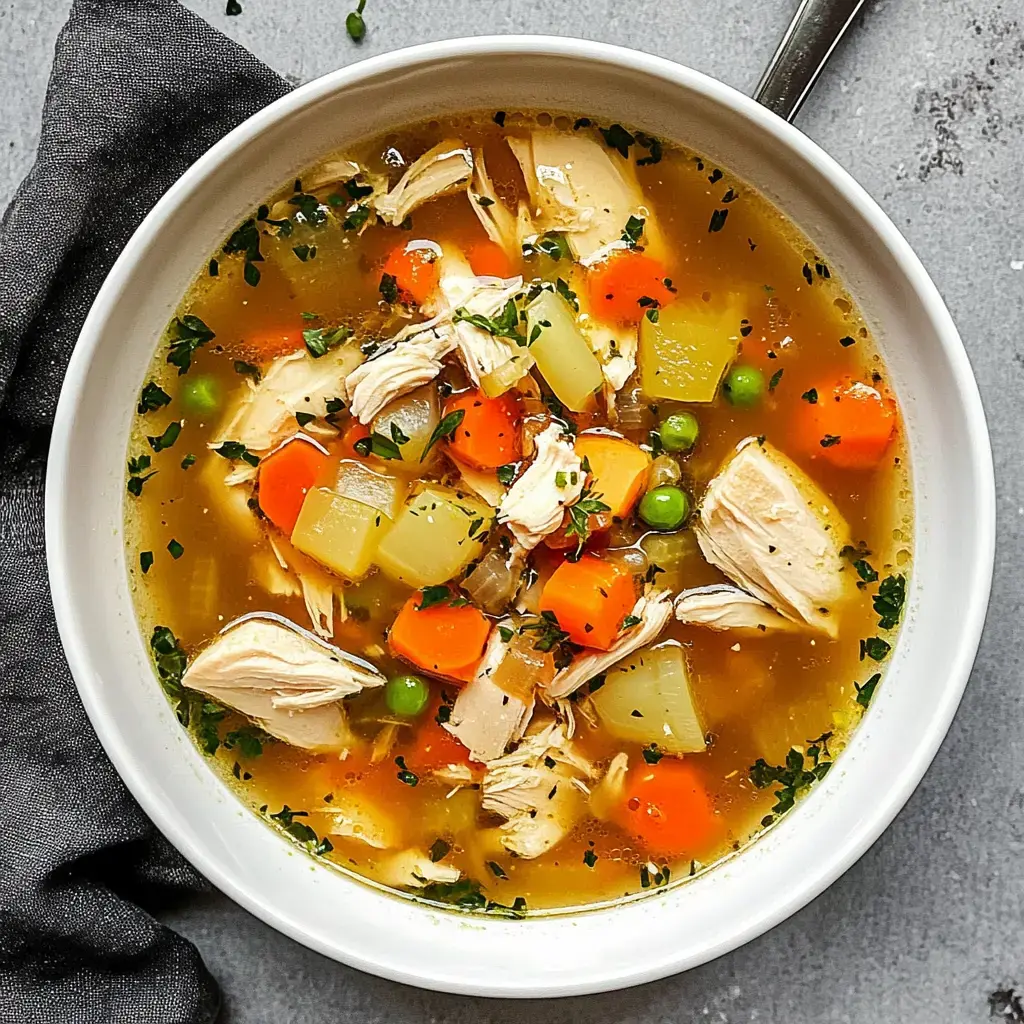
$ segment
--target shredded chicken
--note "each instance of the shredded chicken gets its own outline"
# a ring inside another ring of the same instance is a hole
[[[584,483],[584,474],[581,469],[581,462],[570,443],[563,439],[561,428],[556,424],[551,424],[535,438],[535,457],[528,469],[512,486],[499,507],[498,518],[499,523],[507,523],[516,540],[525,549],[532,550],[549,534],[558,529],[562,521],[564,508],[579,499]]]
[[[693,529],[704,557],[744,589],[777,610],[783,617],[834,637],[838,634],[839,611],[849,593],[840,552],[849,539],[849,527],[834,505],[800,468],[772,447],[748,437],[707,486]]]
[[[459,140],[445,140],[425,153],[410,166],[396,185],[386,194],[375,199],[374,204],[377,215],[388,224],[395,225],[401,224],[409,214],[424,203],[466,188],[473,170],[472,153]]]
[[[455,348],[456,340],[451,324],[434,323],[430,325],[418,325],[418,333],[399,338],[350,372],[345,381],[345,389],[349,398],[351,414],[362,423],[368,424],[392,401],[430,382],[441,372],[443,358]]]
[[[578,324],[590,347],[599,360],[605,380],[613,393],[619,391],[635,371],[638,348],[638,329],[636,325],[608,324],[597,320],[587,315],[580,315]],[[585,314],[582,304],[586,300],[580,300],[581,304],[581,314]]]
[[[393,849],[402,844],[401,830],[397,821],[374,801],[354,791],[339,788],[334,792],[332,802],[310,809],[308,816],[305,820],[319,836],[334,836],[358,840],[375,849]]]
[[[652,210],[646,204],[631,164],[587,134],[537,130],[527,138],[509,137],[508,143],[521,167],[533,207],[535,230],[564,232],[577,260],[587,264],[605,257],[609,252],[626,244],[622,239],[623,231],[631,215],[645,219],[647,241],[661,247]]]
[[[463,309],[466,314],[494,318],[522,291],[523,283],[521,276],[505,278],[475,275],[464,255],[452,246],[446,246],[440,262],[438,290],[426,310],[447,317]],[[458,354],[470,378],[477,387],[488,377],[500,370],[511,386],[531,368],[533,360],[526,348],[460,318],[454,325]]]
[[[252,452],[259,454],[270,451],[296,432],[295,412],[307,412],[319,417],[326,415],[326,401],[343,394],[345,377],[354,369],[362,356],[357,348],[344,345],[331,350],[319,359],[312,358],[304,349],[275,359],[257,384],[246,378],[247,389],[208,447],[218,447],[227,440],[240,442]],[[335,431],[327,425],[310,423],[305,430],[312,433],[318,430],[334,435]]]
[[[544,690],[545,699],[552,702],[567,697],[585,682],[610,668],[636,650],[653,642],[662,631],[672,615],[672,600],[669,591],[656,591],[638,599],[631,614],[641,621],[624,632],[608,651],[591,651],[577,655],[568,666],[559,671]]]
[[[625,783],[628,767],[628,755],[624,752],[619,752],[612,759],[602,779],[592,790],[590,800],[590,811],[598,819],[607,820],[613,817],[616,810],[622,806],[625,792]]]
[[[334,633],[334,612],[336,599],[342,621],[346,619],[344,589],[342,582],[329,574],[315,561],[299,551],[281,535],[270,534],[267,540],[280,569],[293,575],[301,594],[314,631],[323,639],[330,639]],[[279,583],[279,578],[271,572],[265,578],[268,591],[286,596],[284,589],[273,589],[275,583]],[[288,590],[293,595],[295,590]]]
[[[500,830],[502,845],[513,854],[528,859],[540,856],[563,839],[586,811],[589,790],[587,784],[593,776],[593,765],[574,751],[562,725],[552,723],[525,737],[515,750],[489,764],[482,783],[482,808],[506,819]]]
[[[511,620],[504,620],[492,629],[484,654],[473,680],[459,693],[446,728],[470,750],[471,758],[476,761],[489,762],[501,757],[510,743],[519,740],[525,731],[533,712],[534,700],[526,701],[501,689],[493,680],[494,674],[508,653],[509,645],[501,638],[500,627],[512,628]]]
[[[730,585],[711,585],[683,591],[675,597],[674,607],[676,619],[685,624],[701,626],[713,630],[793,631],[797,625],[754,596]]]
[[[512,214],[499,197],[487,171],[482,149],[475,149],[472,154],[473,164],[473,176],[468,195],[472,208],[489,238],[496,244],[501,247],[512,260],[518,261],[522,253],[516,216]]]
[[[494,471],[485,471],[474,468],[454,457],[449,449],[447,456],[459,472],[461,483],[464,487],[478,496],[493,508],[497,508],[504,499],[507,493],[507,488],[498,479]]]
[[[410,848],[390,855],[378,863],[378,878],[386,884],[398,888],[422,888],[431,883],[454,883],[462,876],[460,870],[454,866],[432,862],[427,854],[421,850]]]

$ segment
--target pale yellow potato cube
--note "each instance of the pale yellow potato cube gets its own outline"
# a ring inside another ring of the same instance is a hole
[[[298,549],[341,576],[355,580],[364,576],[369,569],[377,552],[379,543],[391,528],[393,521],[377,508],[338,494],[326,488],[313,488],[307,493],[291,537],[292,544]]]

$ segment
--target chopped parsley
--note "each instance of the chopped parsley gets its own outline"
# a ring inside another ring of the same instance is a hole
[[[182,458],[180,465],[183,470],[189,469],[196,461],[196,455],[189,453]]]
[[[538,618],[532,622],[524,623],[520,628],[521,635],[530,632],[536,633],[533,645],[534,649],[548,654],[568,639],[569,634],[560,628],[557,617],[553,611],[546,610],[541,612]]]
[[[642,754],[645,762],[652,765],[658,764],[665,754],[659,751],[654,743],[652,743],[643,749]]]
[[[461,423],[465,415],[465,409],[457,409],[443,417],[433,431],[420,457],[422,463],[434,445],[443,438],[450,438]]]
[[[147,436],[147,440],[154,452],[160,452],[173,446],[179,437],[182,427],[180,421],[171,421],[162,434],[158,436]]]
[[[864,660],[865,656],[870,658],[875,661],[882,661],[887,657],[891,650],[891,645],[886,641],[879,637],[872,637],[860,640],[860,660]]]
[[[768,387],[769,392],[773,392],[783,377],[784,369],[781,368],[775,371],[770,379]]]
[[[239,253],[244,254],[243,277],[247,284],[254,287],[259,283],[261,275],[259,269],[256,264],[264,259],[260,249],[260,232],[255,219],[251,217],[244,222],[232,233],[224,244],[222,250],[227,255]]]
[[[431,846],[428,853],[429,858],[432,863],[436,863],[442,860],[451,851],[451,845],[439,837]]]
[[[357,230],[363,226],[368,220],[371,211],[369,206],[365,204],[354,204],[345,211],[347,215],[342,225],[344,230]]]
[[[725,225],[729,211],[726,209],[717,209],[713,211],[710,219],[708,229],[708,233],[715,233],[721,230]]]
[[[167,546],[168,551],[175,560],[179,559],[184,554],[184,547],[176,539],[172,539]]]
[[[322,855],[333,850],[333,845],[327,837],[320,839],[312,828],[307,824],[296,819],[309,816],[307,811],[293,810],[285,803],[279,812],[270,814],[269,818],[274,821],[290,836],[315,854]]]
[[[256,385],[263,378],[259,367],[254,364],[241,360],[235,360],[233,364],[234,369],[237,374],[251,378]]]
[[[877,581],[879,577],[877,571],[864,559],[858,559],[852,563],[862,581],[870,583]]]
[[[154,562],[154,556],[152,551],[142,551],[139,556],[140,566],[142,573],[146,574],[152,566]]]
[[[304,428],[316,420],[315,414],[300,411],[293,414],[300,428]]]
[[[519,315],[514,299],[509,299],[502,311],[492,318],[470,312],[464,307],[458,307],[453,316],[453,323],[466,322],[483,330],[497,337],[504,337],[512,340],[522,347],[528,345],[525,337],[519,330]]]
[[[316,258],[317,252],[317,245],[300,244],[293,247],[292,251],[299,260],[303,262]]]
[[[645,219],[631,215],[627,221],[620,239],[628,244],[629,248],[636,248],[639,244],[643,235],[645,224]]]
[[[175,317],[170,326],[170,345],[166,362],[177,367],[179,376],[189,371],[194,351],[215,337],[215,333],[198,317],[188,314],[180,318]]]
[[[306,222],[315,227],[320,226],[326,222],[327,218],[326,210],[317,197],[313,195],[299,191],[288,199],[288,203],[298,209],[298,215]]]
[[[265,735],[262,731],[251,725],[246,725],[235,730],[229,731],[225,736],[223,742],[227,749],[237,748],[243,756],[250,759],[261,755],[263,751],[263,743]]]
[[[146,472],[151,466],[151,457],[147,454],[128,459],[127,466],[129,477],[127,484],[127,489],[129,493],[136,497],[140,496],[145,482],[157,473],[156,471]]]
[[[137,410],[139,414],[144,414],[167,405],[171,402],[171,397],[153,381],[148,381],[141,391]]]
[[[395,276],[388,273],[383,273],[380,280],[379,287],[379,292],[385,301],[393,305],[399,303],[399,290]]]
[[[558,263],[563,259],[571,261],[572,253],[565,235],[559,232],[550,232],[541,236],[534,241],[524,243],[522,249],[524,257],[529,258],[537,254],[543,255]]]
[[[248,450],[245,445],[240,442],[234,441],[225,441],[218,448],[212,449],[218,454],[227,459],[232,460],[239,459],[245,462],[254,468],[259,465],[260,460],[258,456]]]
[[[816,389],[812,387],[812,388],[802,394],[801,398],[811,404],[817,404],[818,400],[818,394]]]
[[[648,155],[637,159],[636,162],[637,166],[643,166],[657,164],[662,158],[663,154],[663,150],[661,141],[655,137],[647,135],[643,133],[637,132],[635,136],[636,143],[648,150]]]
[[[501,865],[494,861],[488,861],[487,865],[489,869],[496,878],[507,880],[508,876]]]
[[[394,440],[374,431],[371,435],[360,438],[354,442],[353,447],[360,456],[366,457],[372,454],[384,460],[402,460],[402,455],[399,446]]]
[[[616,123],[607,128],[598,129],[608,147],[618,151],[623,158],[628,159],[630,147],[637,141],[635,136],[621,125]]]
[[[452,597],[452,593],[446,585],[427,586],[421,590],[420,604],[414,606],[416,611],[422,611],[433,606],[438,605],[448,600]]]
[[[566,526],[566,536],[577,536],[577,543],[576,556],[580,555],[586,542],[590,535],[589,516],[610,511],[610,506],[601,500],[603,495],[592,492],[589,487],[584,487],[577,502],[567,508],[569,520]]]
[[[404,757],[399,754],[394,760],[399,769],[396,776],[401,783],[414,787],[417,785],[419,780],[418,776],[407,768]]]
[[[855,344],[855,339],[849,336],[845,336],[841,338],[839,342],[842,347],[849,347]]]
[[[856,701],[862,708],[867,708],[870,703],[877,686],[881,679],[881,673],[875,673],[862,685],[854,683],[856,691]]]
[[[352,332],[348,327],[339,326],[332,328],[310,328],[303,330],[303,337],[307,350],[313,358],[319,358],[325,355],[332,349],[340,345],[350,337]]]
[[[504,485],[511,485],[515,478],[517,470],[517,463],[509,463],[497,468],[496,473],[498,481]]]
[[[598,860],[596,853],[591,849],[587,849],[583,855],[583,863],[588,867],[593,868]]]
[[[756,787],[763,789],[775,784],[780,787],[774,791],[776,802],[772,809],[772,814],[761,820],[763,825],[771,824],[774,815],[781,815],[793,807],[799,794],[825,777],[833,764],[827,745],[832,734],[827,733],[815,740],[808,742],[807,759],[800,749],[793,747],[787,754],[785,764],[774,766],[768,764],[764,758],[759,758],[749,770],[749,777]]]
[[[877,593],[873,599],[873,609],[879,616],[878,627],[884,629],[893,629],[898,625],[906,599],[906,577],[901,574],[887,576],[880,584]]]
[[[821,447],[828,448],[841,443],[841,437],[837,435],[826,434],[819,442]]]

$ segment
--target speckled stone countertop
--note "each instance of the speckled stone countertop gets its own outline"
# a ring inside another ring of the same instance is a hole
[[[885,209],[918,252],[953,312],[978,377],[994,444],[998,492],[998,553],[991,609],[973,677],[951,731],[926,778],[896,822],[858,863],[811,905],[760,939],[688,974],[623,993],[517,1005],[426,993],[373,978],[328,961],[271,930],[220,895],[168,913],[167,920],[195,942],[225,990],[229,1024],[370,1024],[397,1020],[467,1024],[517,1022],[746,1022],[790,1024],[978,1024],[989,1019],[989,993],[1009,985],[1024,986],[1024,742],[1020,626],[1024,589],[1024,186],[1024,6],[1017,0],[870,0],[869,9],[826,72],[796,123],[852,172]],[[473,34],[525,32],[584,36],[642,49],[691,65],[745,91],[753,87],[795,5],[789,0],[368,0],[368,37],[358,49],[344,35],[345,0],[242,0],[243,14],[227,18],[224,0],[188,0],[188,4],[296,84],[371,54],[431,39]],[[1,0],[0,16],[0,199],[4,204],[31,163],[55,36],[67,14],[68,0]]]

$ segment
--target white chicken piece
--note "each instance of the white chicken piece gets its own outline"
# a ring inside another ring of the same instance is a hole
[[[399,225],[415,209],[427,202],[466,188],[473,171],[472,153],[458,140],[449,139],[442,142],[425,153],[408,168],[399,181],[387,194],[376,198],[373,204],[378,216],[388,224]]]
[[[477,495],[493,508],[497,508],[504,499],[507,493],[507,488],[498,479],[494,471],[479,470],[456,458],[448,450],[446,454],[455,467],[465,488]]]
[[[500,628],[512,628],[512,620],[503,620],[492,629],[483,657],[472,681],[460,691],[445,728],[468,748],[474,761],[489,762],[501,757],[510,743],[519,740],[523,735],[534,710],[532,695],[528,701],[506,692],[493,681],[493,676],[509,650],[508,643],[501,638]]]
[[[549,534],[558,528],[562,521],[564,508],[578,500],[583,489],[585,476],[581,468],[581,461],[570,443],[563,439],[562,429],[553,423],[535,438],[535,456],[530,466],[508,491],[498,510],[498,523],[507,523],[517,542],[525,549],[532,550]]]
[[[286,574],[286,579],[293,576],[297,589],[282,586],[280,576],[271,571],[263,576],[263,582],[268,592],[287,596],[301,593],[313,629],[322,639],[330,639],[333,635],[335,600],[337,599],[341,621],[346,619],[344,589],[342,582],[329,574],[313,560],[300,552],[282,536],[271,534],[268,539],[271,550],[279,568]]]
[[[587,784],[594,774],[591,763],[575,753],[562,725],[553,723],[525,737],[516,749],[489,764],[481,785],[482,807],[505,818],[500,830],[502,845],[510,852],[525,859],[536,858],[552,848],[566,836],[586,811],[589,790]]]
[[[441,315],[453,316],[458,311],[491,319],[498,316],[523,288],[522,277],[503,278],[475,275],[464,255],[452,247],[447,245],[439,262],[438,290],[428,309]],[[470,378],[476,387],[480,387],[485,377],[490,377],[500,370],[509,387],[530,370],[534,362],[526,346],[521,346],[512,340],[499,336],[460,318],[454,324],[458,354]]]
[[[240,442],[250,451],[258,454],[269,452],[296,432],[295,412],[307,412],[318,417],[326,415],[326,402],[343,394],[346,376],[355,368],[361,358],[358,348],[344,345],[331,350],[319,359],[312,358],[304,349],[275,359],[257,385],[247,378],[247,389],[208,447],[217,448],[226,440]],[[332,437],[336,432],[327,425],[310,423],[305,429],[312,434],[318,430]]]
[[[831,501],[801,469],[771,446],[751,437],[743,441],[710,483],[701,502],[693,529],[704,557],[742,588],[776,609],[783,617],[834,638],[838,633],[840,609],[848,596],[848,574],[844,574],[841,550],[849,541],[849,527]]]
[[[398,821],[376,803],[354,791],[341,789],[334,793],[331,803],[311,808],[306,821],[319,836],[333,836],[358,840],[375,849],[394,849],[403,843],[402,831]]]
[[[566,698],[585,682],[610,668],[636,650],[652,643],[662,631],[671,617],[673,608],[670,591],[660,590],[639,598],[630,614],[641,621],[623,632],[608,651],[595,651],[579,654],[564,668],[559,671],[543,691],[543,695],[547,701],[552,702]]]
[[[369,665],[328,644],[283,617],[262,613],[230,624],[189,665],[181,681],[185,687],[204,693],[216,702],[255,720],[264,730],[290,744],[312,750],[345,752],[352,741],[341,700],[364,689],[383,685],[385,678]]]
[[[602,779],[592,790],[590,798],[590,811],[597,819],[608,820],[612,818],[616,809],[622,807],[625,790],[625,782],[628,769],[628,755],[624,752],[619,752],[612,759]]]
[[[473,210],[491,241],[503,249],[510,259],[518,261],[522,253],[517,218],[504,204],[498,195],[486,168],[483,151],[479,148],[472,151],[473,175],[469,188],[468,195]]]
[[[631,163],[586,134],[538,130],[527,138],[509,137],[508,143],[521,167],[533,209],[535,230],[564,232],[576,259],[585,264],[598,261],[615,249],[624,247],[623,231],[631,215],[645,220],[645,243],[660,258],[663,244],[652,209],[645,202]]]
[[[581,302],[581,314],[577,322],[591,349],[600,362],[604,378],[613,393],[620,390],[636,369],[639,333],[637,325],[604,323],[587,314]]]
[[[388,345],[351,371],[344,382],[351,413],[363,424],[371,423],[382,410],[396,399],[432,381],[440,372],[443,367],[442,359],[456,347],[455,331],[450,324],[430,322],[416,326],[416,332],[408,335],[404,331]]]
[[[764,632],[793,631],[799,627],[756,597],[734,586],[722,584],[701,587],[683,591],[676,596],[674,603],[675,618],[683,624],[700,626],[716,631],[730,630]]]
[[[432,862],[427,854],[421,850],[410,848],[392,854],[380,861],[377,867],[378,878],[385,884],[398,888],[422,888],[432,883],[455,883],[461,876],[460,870],[454,866]]]

